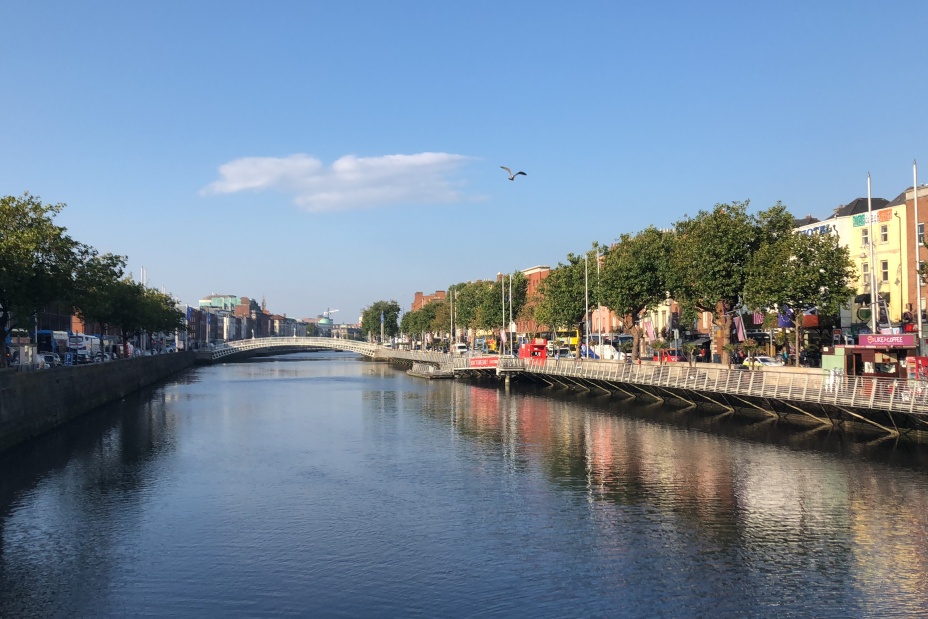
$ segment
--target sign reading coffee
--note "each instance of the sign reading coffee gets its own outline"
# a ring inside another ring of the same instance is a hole
[[[916,334],[860,334],[858,346],[872,348],[914,348],[916,345]]]

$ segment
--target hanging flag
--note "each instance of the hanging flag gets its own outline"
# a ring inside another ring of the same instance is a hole
[[[733,316],[733,321],[736,327],[736,331],[739,343],[745,341],[745,333],[744,329],[743,320],[740,315]]]
[[[758,310],[753,313],[753,325],[762,325],[764,321],[764,314]]]
[[[384,313],[385,312],[381,311],[380,316],[380,322],[382,326],[384,323]]]
[[[817,307],[813,307],[808,309],[803,312],[803,328],[818,327],[819,325],[819,319],[818,314]]]
[[[645,326],[649,341],[655,340],[655,332],[652,324],[649,320],[645,322]]]
[[[507,335],[505,330],[501,330],[501,341],[504,343],[508,342],[507,341]]]

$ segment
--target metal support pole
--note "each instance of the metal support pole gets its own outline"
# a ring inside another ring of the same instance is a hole
[[[921,265],[920,254],[921,243],[919,236],[918,192],[917,175],[917,162],[913,160],[913,190],[914,212],[915,242],[915,257],[917,301],[916,305],[917,325],[917,335],[918,339],[916,353],[919,357],[923,355],[922,310],[921,275],[918,271]]]
[[[870,262],[871,296],[870,294],[871,310],[871,333],[875,334],[878,333],[877,326],[877,319],[879,310],[878,297],[878,293],[876,284],[874,254],[873,248],[874,244],[873,234],[872,217],[871,182],[870,175],[868,171],[867,187],[868,197],[868,238]]]

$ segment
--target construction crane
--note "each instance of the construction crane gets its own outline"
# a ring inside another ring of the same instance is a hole
[[[336,309],[327,308],[327,310],[323,312],[322,317],[326,318],[330,318],[331,314],[332,314],[339,311],[340,310]]]

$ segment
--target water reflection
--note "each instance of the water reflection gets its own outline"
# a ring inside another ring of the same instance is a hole
[[[6,453],[0,459],[0,526],[2,558],[15,558],[14,565],[5,559],[0,565],[0,586],[3,616],[50,616],[61,613],[55,604],[63,598],[71,598],[77,605],[94,604],[100,590],[106,587],[117,565],[123,536],[137,534],[141,527],[139,507],[147,501],[151,464],[172,449],[178,424],[170,402],[173,398],[160,391],[146,391],[130,397],[100,413],[77,420],[63,429]],[[45,602],[37,605],[33,592],[40,590],[55,582],[55,594],[37,598]],[[101,522],[120,526],[100,526]]]
[[[0,457],[0,616],[122,616],[134,614],[218,616],[574,616],[925,616],[928,490],[923,447],[862,440],[823,431],[785,432],[777,423],[698,414],[616,399],[490,388],[456,381],[422,381],[390,368],[344,355],[308,355],[199,369]]]
[[[749,424],[737,421],[725,428],[731,436],[775,438],[767,445],[696,430],[715,425],[718,420],[693,418],[681,426],[678,412],[661,411],[657,418],[674,424],[643,420],[656,411],[632,403],[591,405],[591,400],[527,396],[508,397],[498,390],[459,385],[453,423],[459,432],[486,446],[499,445],[505,457],[526,466],[537,465],[551,482],[570,490],[585,492],[606,547],[622,547],[628,536],[616,525],[640,527],[643,520],[660,525],[660,554],[683,552],[676,567],[692,563],[711,570],[713,554],[739,559],[740,568],[728,584],[744,592],[770,590],[773,577],[778,591],[791,593],[784,605],[797,604],[811,587],[847,609],[849,602],[865,615],[881,604],[880,612],[908,616],[928,611],[928,539],[928,485],[922,467],[924,454],[919,446],[887,446],[821,432],[777,432],[771,423]],[[901,596],[888,609],[881,593],[888,589]],[[698,558],[692,555],[694,540],[699,540]],[[847,600],[850,591],[860,599]]]

